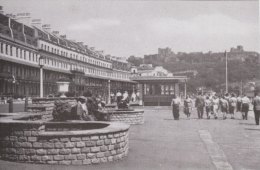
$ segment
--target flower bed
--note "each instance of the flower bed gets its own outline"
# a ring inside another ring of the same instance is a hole
[[[48,122],[39,120],[39,114],[25,113],[18,114],[13,114],[10,116],[4,115],[0,116],[0,153],[1,159],[5,160],[30,163],[53,164],[77,165],[102,163],[119,160],[126,156],[127,156],[129,143],[128,135],[129,125],[113,122],[94,122],[78,121],[56,122]]]

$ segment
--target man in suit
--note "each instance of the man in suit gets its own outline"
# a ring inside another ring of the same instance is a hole
[[[197,108],[198,115],[198,119],[202,119],[203,117],[205,102],[203,95],[202,97],[202,92],[199,92],[197,97],[195,101],[195,105]]]
[[[258,91],[257,89],[256,95],[253,101],[254,111],[255,118],[256,124],[257,125],[259,125],[260,113],[260,88]]]

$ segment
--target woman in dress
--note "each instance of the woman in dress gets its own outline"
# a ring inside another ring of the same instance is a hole
[[[243,120],[247,120],[248,116],[249,107],[250,101],[250,100],[245,94],[242,98],[242,109],[241,113],[242,111],[242,116]]]
[[[237,100],[235,96],[236,95],[232,93],[230,98],[229,99],[229,111],[231,115],[231,119],[234,119],[234,115],[236,108],[237,104]]]
[[[217,96],[213,96],[212,102],[213,112],[214,118],[217,119],[218,117],[219,103],[219,98]]]
[[[187,95],[186,99],[184,101],[184,113],[186,114],[187,118],[190,118],[190,116],[192,108],[192,102],[191,98]]]

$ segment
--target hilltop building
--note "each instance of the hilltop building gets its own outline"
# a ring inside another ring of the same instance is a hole
[[[176,56],[172,50],[168,47],[164,48],[158,48],[158,54],[144,55],[144,64],[152,64],[157,65],[155,64],[161,65],[159,64],[165,62],[169,61],[173,61],[175,62],[179,60],[176,57]]]

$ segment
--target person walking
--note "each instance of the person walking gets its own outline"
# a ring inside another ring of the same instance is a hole
[[[212,102],[213,110],[213,114],[215,119],[219,118],[218,117],[219,103],[219,99],[216,95],[214,96],[213,97]]]
[[[230,98],[229,99],[229,112],[231,115],[231,119],[234,119],[234,114],[236,109],[237,103],[237,97],[236,99],[235,94],[232,93]]]
[[[173,97],[172,102],[171,100],[172,111],[174,119],[175,120],[179,120],[179,107],[181,102],[179,98],[174,94]]]
[[[198,118],[198,119],[202,119],[203,117],[205,103],[204,98],[202,95],[202,92],[199,92],[197,97],[195,101],[195,107],[197,108]]]
[[[127,91],[126,90],[123,94],[123,96],[122,100],[128,100],[129,96]]]
[[[118,105],[121,100],[122,98],[122,94],[119,90],[116,94],[116,98],[117,102]]]
[[[133,102],[136,102],[136,94],[133,90],[131,97],[131,101]]]
[[[256,125],[259,125],[260,113],[260,90],[256,92],[256,95],[253,101],[253,107],[255,118]]]
[[[228,102],[223,95],[220,99],[220,105],[221,111],[223,115],[223,119],[224,121],[227,117],[228,107]]]
[[[207,117],[207,119],[210,119],[210,115],[212,103],[210,99],[209,100],[209,96],[207,96],[205,102],[205,106]]]
[[[241,112],[242,110],[242,99],[240,94],[237,98],[237,112]]]
[[[249,108],[250,100],[245,94],[242,98],[242,109],[241,113],[242,111],[242,116],[243,120],[247,120],[248,118],[248,114]]]
[[[190,116],[192,108],[192,99],[188,96],[190,95],[187,95],[185,100],[184,101],[184,113],[186,114],[187,118],[190,118]]]

